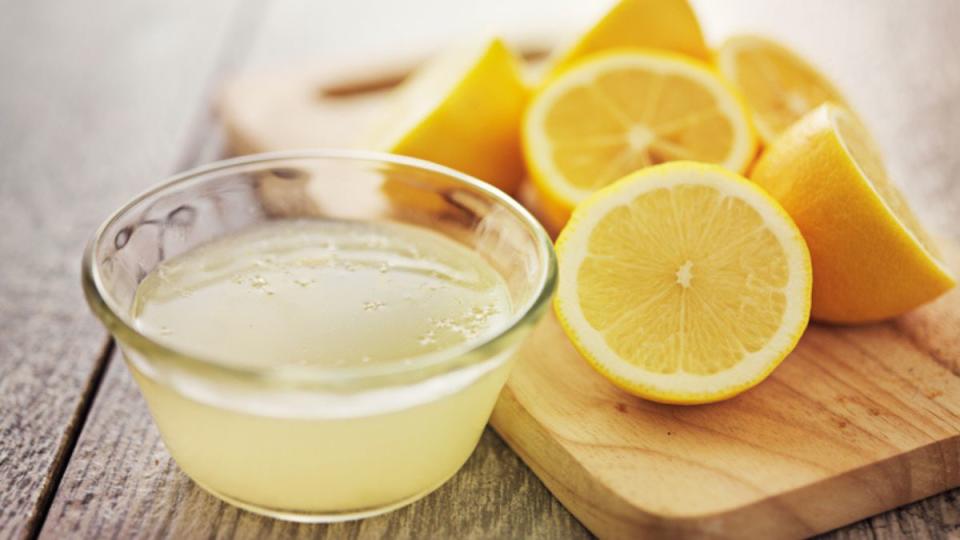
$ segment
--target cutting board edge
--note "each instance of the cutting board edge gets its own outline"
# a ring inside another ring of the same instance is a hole
[[[503,389],[489,423],[508,445],[541,480],[551,493],[593,533],[601,538],[631,538],[640,535],[711,538],[805,537],[828,531],[862,519],[960,486],[960,466],[949,467],[946,462],[949,458],[960,464],[960,433],[902,452],[863,466],[765,498],[761,497],[747,503],[716,512],[693,515],[671,515],[635,505],[591,475],[558,438],[552,435],[526,409],[508,385]],[[819,521],[798,516],[794,509],[809,509],[807,501],[828,501],[843,498],[843,506],[831,505],[833,513],[813,511],[819,514]],[[931,474],[943,481],[937,485],[912,482],[914,472],[929,469],[930,459],[939,459],[943,465],[935,468],[934,473],[945,471],[949,474]],[[864,485],[887,489],[884,495],[866,498],[844,497],[843,490],[862,490]],[[572,473],[560,478],[541,466],[539,460],[562,460],[565,464],[559,469]],[[911,489],[905,492],[892,486],[888,479],[906,471]],[[513,434],[524,434],[525,441],[521,443]],[[532,456],[531,448],[540,450],[541,456]],[[603,507],[594,502],[603,500]],[[917,490],[918,485],[929,487]]]

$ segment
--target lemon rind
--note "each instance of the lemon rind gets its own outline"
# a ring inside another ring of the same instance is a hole
[[[821,121],[823,126],[829,126],[831,134],[849,162],[858,173],[860,181],[867,185],[876,202],[907,237],[914,248],[922,254],[947,279],[955,284],[956,279],[939,256],[930,251],[917,236],[913,229],[905,224],[893,210],[854,156],[845,140],[837,123],[840,115],[848,115],[852,121],[859,122],[850,110],[841,105],[830,103],[825,103],[809,114],[826,116]],[[899,186],[894,184],[894,188],[899,190]]]

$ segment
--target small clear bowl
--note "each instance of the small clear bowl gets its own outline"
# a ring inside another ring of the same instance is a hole
[[[431,492],[455,473],[473,452],[511,367],[516,348],[544,313],[556,286],[556,262],[550,238],[532,216],[508,196],[485,183],[445,167],[406,157],[357,151],[319,150],[262,154],[227,160],[183,173],[131,200],[99,227],[83,255],[83,286],[90,306],[116,339],[169,451],[184,472],[204,489],[237,506],[278,518],[308,522],[326,522],[362,518],[403,506]],[[396,363],[339,367],[278,365],[267,368],[239,367],[213,359],[192,356],[137,331],[129,312],[138,284],[162,261],[204,243],[275,219],[385,220],[429,227],[481,254],[506,281],[514,308],[509,322],[486,339]]]

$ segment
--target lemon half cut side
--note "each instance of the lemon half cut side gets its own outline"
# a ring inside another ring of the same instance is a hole
[[[561,284],[554,304],[560,323],[575,346],[595,369],[618,386],[635,395],[660,402],[690,404],[711,402],[731,397],[761,382],[794,348],[808,323],[811,297],[811,268],[808,250],[799,231],[782,207],[748,180],[719,166],[677,161],[639,171],[594,194],[576,209],[557,242]]]

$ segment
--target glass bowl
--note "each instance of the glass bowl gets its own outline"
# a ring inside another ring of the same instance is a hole
[[[475,448],[511,367],[516,348],[544,313],[556,285],[556,263],[550,239],[535,219],[511,198],[490,185],[453,170],[417,159],[360,151],[318,150],[263,154],[222,161],[175,176],[124,205],[100,226],[84,252],[82,272],[84,291],[92,310],[112,333],[144,397],[169,452],[186,474],[207,491],[239,507],[283,519],[311,522],[337,521],[374,515],[410,503],[440,486],[460,468]],[[504,279],[513,305],[508,323],[491,331],[488,338],[388,364],[325,367],[282,364],[253,367],[197,356],[137,330],[130,311],[139,283],[161,262],[207,242],[269,222],[291,219],[385,221],[429,227],[481,255]]]

